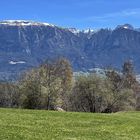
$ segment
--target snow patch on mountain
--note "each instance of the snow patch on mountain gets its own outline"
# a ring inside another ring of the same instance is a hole
[[[75,28],[68,28],[66,29],[74,34],[79,34],[80,32],[81,31]]]
[[[23,61],[9,61],[9,64],[13,65],[20,64],[25,64],[27,62]]]
[[[0,25],[4,25],[15,26],[50,26],[54,27],[54,25],[53,24],[45,23],[31,21],[25,20],[3,20],[5,21],[0,21]]]
[[[88,34],[88,33],[92,33],[96,32],[92,29],[86,29],[81,32]]]
[[[118,29],[120,28],[123,29],[121,28],[125,29],[134,30],[134,27],[132,25],[128,24],[123,24],[125,25],[119,25],[115,28]]]
[[[74,28],[66,28],[66,29],[74,34],[78,35],[79,33],[90,34],[91,35],[99,31],[97,30],[89,29],[81,30]]]

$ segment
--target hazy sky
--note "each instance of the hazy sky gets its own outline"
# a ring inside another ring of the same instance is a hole
[[[120,24],[129,23],[137,27],[140,27],[140,0],[1,0],[0,3],[0,20],[11,19],[19,19],[32,20],[46,22],[52,23],[60,26],[69,27],[75,27],[80,29],[89,28],[94,28],[109,27],[113,28],[117,25]]]

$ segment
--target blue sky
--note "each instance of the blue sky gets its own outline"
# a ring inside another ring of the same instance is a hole
[[[54,24],[65,27],[75,27],[80,29],[91,28],[102,28],[109,27],[113,28],[118,25],[120,24],[129,23],[137,27],[140,27],[140,0],[1,0],[0,9],[0,20],[15,19],[19,19],[32,20],[51,23]]]

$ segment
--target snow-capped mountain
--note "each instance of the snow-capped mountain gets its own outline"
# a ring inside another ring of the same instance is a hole
[[[102,29],[96,30],[92,29],[84,30],[78,30],[74,28],[64,28],[60,27],[47,23],[43,23],[31,21],[21,20],[6,20],[0,22],[0,76],[13,78],[17,75],[22,71],[35,67],[39,65],[47,59],[52,59],[57,58],[63,56],[70,60],[73,67],[74,71],[83,71],[85,72],[90,69],[95,67],[100,68],[111,66],[119,69],[122,65],[125,60],[132,59],[138,73],[140,72],[140,33],[138,29],[128,24],[118,26],[114,30],[108,29]]]
[[[122,25],[118,25],[117,28],[127,29],[131,30],[135,30],[133,26],[129,24],[126,24]]]

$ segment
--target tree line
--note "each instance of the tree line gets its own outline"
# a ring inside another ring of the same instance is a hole
[[[98,75],[92,72],[87,75],[81,75],[74,77],[73,74],[72,68],[69,61],[64,58],[62,58],[55,61],[50,61],[46,62],[39,67],[38,68],[34,68],[22,74],[19,80],[15,82],[0,82],[0,107],[20,108],[33,109],[58,110],[56,109],[60,108],[66,111],[89,112],[93,112],[108,113],[121,111],[136,110],[140,109],[139,101],[140,99],[138,95],[140,94],[140,85],[137,81],[134,72],[132,62],[128,61],[123,64],[122,71],[121,73],[113,69],[106,69],[104,76]]]

